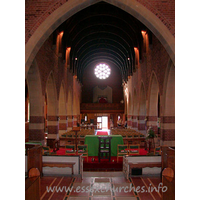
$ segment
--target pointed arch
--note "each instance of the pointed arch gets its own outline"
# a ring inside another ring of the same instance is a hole
[[[144,84],[142,80],[141,82],[140,92],[139,103],[139,116],[146,116],[146,94]]]
[[[57,116],[57,108],[58,110],[57,103],[57,95],[55,81],[54,76],[52,71],[51,71],[47,80],[46,85],[47,103],[48,101],[48,116]]]
[[[157,125],[158,117],[158,110],[159,90],[159,86],[158,81],[156,75],[154,71],[153,70],[150,79],[149,89],[148,96],[148,121],[147,126],[152,126],[156,134],[157,132],[158,134],[158,123]]]
[[[164,115],[171,116],[175,116],[175,67],[171,60],[170,60],[167,67],[165,74],[164,89]]]
[[[158,102],[159,87],[157,77],[154,71],[153,70],[151,76],[150,81],[148,93],[148,103],[149,101],[148,108],[148,115],[151,116],[157,116],[158,110],[157,108]]]
[[[73,114],[72,109],[73,109],[72,104],[73,106],[72,97],[72,90],[70,86],[68,89],[67,102],[67,115],[72,115]]]
[[[47,120],[48,134],[48,138],[57,138],[58,140],[58,107],[57,94],[55,81],[54,76],[52,71],[51,71],[47,80],[46,84],[46,88],[47,104]]]
[[[67,130],[71,130],[73,126],[73,101],[72,94],[72,90],[71,86],[68,86],[67,102],[67,117],[68,125]]]
[[[39,141],[43,142],[44,140],[44,111],[43,106],[44,98],[42,94],[42,90],[41,79],[38,67],[37,62],[34,60],[28,72],[27,78],[27,82],[29,94],[30,110],[29,132],[29,140]]]
[[[134,88],[133,97],[133,115],[137,116],[138,114],[138,106],[137,108],[138,103],[137,98],[136,88]]]
[[[25,59],[26,67],[25,71],[26,75],[32,62],[41,46],[54,30],[66,20],[70,17],[78,12],[83,9],[101,1],[102,0],[85,0],[81,1],[77,0],[68,1],[61,6],[45,19],[42,23],[36,30],[28,41],[26,45]],[[169,30],[159,18],[153,13],[137,1],[112,0],[104,0],[104,1],[113,5],[125,11],[133,16],[143,23],[147,27],[151,30],[160,41],[168,53],[174,64],[175,62],[175,37],[171,34]]]
[[[127,124],[128,128],[132,127],[132,113],[133,105],[131,92],[129,92],[128,100],[128,104],[127,117]]]
[[[137,130],[138,128],[137,129],[137,124],[138,110],[138,99],[136,91],[136,89],[134,86],[133,99],[133,116],[132,125],[133,129]]]
[[[77,117],[78,113],[77,100],[77,95],[75,91],[73,93],[73,127],[76,127],[77,125]]]
[[[139,102],[139,108],[138,123],[138,129],[141,133],[146,134],[146,120],[145,122],[146,114],[146,96],[145,89],[143,81],[141,81],[140,93]]]
[[[58,108],[59,112],[59,116],[63,116],[64,115],[66,116],[67,111],[66,106],[66,95],[65,91],[66,91],[64,86],[64,82],[62,80],[59,93],[59,110]]]
[[[61,84],[59,94],[58,110],[59,122],[59,136],[60,136],[67,131],[67,117],[66,100],[66,94],[65,90],[64,81],[62,81]]]
[[[164,103],[163,110],[163,114],[161,126],[161,138],[163,142],[164,145],[175,146],[175,67],[172,61],[170,60],[166,69],[164,83],[164,88],[163,99]]]
[[[133,106],[132,101],[132,97],[131,92],[129,92],[128,101],[128,113],[127,111],[128,115],[132,115],[132,110]]]

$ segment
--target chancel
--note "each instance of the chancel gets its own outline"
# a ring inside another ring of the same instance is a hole
[[[170,0],[162,1],[158,4],[154,1],[149,1],[97,0],[50,1],[28,0],[26,4],[26,29],[25,40],[26,44],[25,71],[25,171],[26,176],[25,187],[26,199],[81,199],[110,199],[114,200],[127,199],[139,199],[143,200],[156,199],[175,199],[175,18],[175,2]],[[130,186],[144,189],[136,192],[132,189],[127,191],[113,189],[116,188]],[[149,187],[159,188],[163,186],[160,190],[151,191]],[[105,191],[97,189],[105,187]],[[166,4],[170,9],[166,11]],[[54,185],[58,189],[52,190]]]

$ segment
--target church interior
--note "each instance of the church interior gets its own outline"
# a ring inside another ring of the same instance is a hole
[[[25,196],[27,200],[32,199],[94,200],[101,199],[108,200],[133,199],[137,200],[164,199],[175,199],[175,0],[162,1],[144,0],[127,1],[121,0],[55,0],[25,0],[25,7],[25,147]]]

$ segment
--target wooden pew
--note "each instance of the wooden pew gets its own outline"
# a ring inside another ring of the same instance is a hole
[[[28,149],[27,152],[27,171],[28,171],[32,168],[37,168],[40,172],[40,176],[42,173],[42,146],[38,145],[37,145],[33,147]]]
[[[157,167],[161,167],[162,166],[161,162],[140,162],[134,163],[130,162],[128,163],[129,167],[129,175],[131,173],[131,169],[136,168],[144,168],[149,167],[150,168]]]
[[[68,167],[72,169],[72,176],[74,173],[73,166],[77,163],[73,162],[43,162],[42,165],[44,167],[56,167],[63,168]]]
[[[29,177],[25,179],[25,199],[28,200],[40,200],[40,174],[39,170],[35,168],[31,168],[29,171]]]
[[[161,153],[162,159],[162,180],[163,186],[167,186],[167,191],[162,193],[162,199],[165,200],[169,200],[167,199],[174,200],[175,198],[175,148],[174,148],[163,146],[162,149],[162,155]]]
[[[162,165],[161,160],[161,156],[129,156],[125,155],[124,157],[123,155],[123,172],[126,178],[127,179],[128,179],[130,175],[132,170],[130,169],[137,168],[142,168],[140,169],[147,168],[141,173],[147,174],[147,172],[152,173],[152,171],[156,174],[160,174],[161,172],[161,167]],[[148,168],[152,168],[153,169],[148,169]]]

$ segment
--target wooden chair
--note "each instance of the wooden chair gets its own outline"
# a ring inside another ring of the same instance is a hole
[[[155,147],[154,151],[154,155],[161,155],[161,147],[159,146],[157,147]]]
[[[118,145],[117,148],[117,161],[118,163],[118,158],[121,157],[125,156],[123,155],[128,155],[128,145]]]
[[[129,155],[139,155],[140,145],[141,144],[133,144],[129,145]]]
[[[49,146],[43,146],[42,149],[43,155],[51,155],[51,150]]]
[[[76,155],[76,148],[75,144],[69,144],[65,145],[65,155]]]
[[[110,162],[111,156],[111,141],[112,137],[98,137],[99,141],[99,150],[98,155],[99,163],[101,159],[109,159],[109,163]]]
[[[86,157],[87,159],[87,163],[88,161],[88,145],[86,144],[82,145],[77,145],[77,155],[82,155],[82,157]]]

